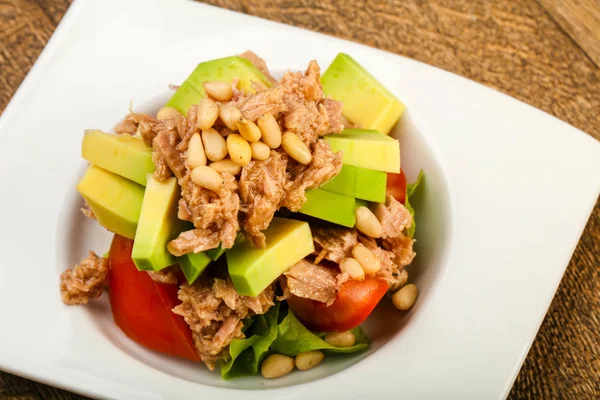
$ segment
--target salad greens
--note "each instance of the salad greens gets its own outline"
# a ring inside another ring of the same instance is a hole
[[[316,350],[322,350],[327,353],[352,353],[361,351],[367,349],[369,344],[369,340],[367,336],[361,328],[357,327],[351,330],[355,337],[356,343],[354,346],[342,348],[332,346],[323,340],[324,334],[317,335],[306,328],[295,316],[292,312],[288,312],[287,316],[280,323],[277,330],[278,332],[277,337],[271,346],[271,350],[277,353],[289,356],[294,356],[299,353]]]
[[[418,176],[416,181],[412,184],[407,184],[406,189],[405,207],[408,209],[413,219],[412,225],[407,230],[408,237],[413,238],[415,232],[416,226],[416,222],[414,218],[415,213],[413,208],[409,202],[410,197],[412,197],[416,190],[421,184],[424,175],[422,169]]]
[[[367,336],[359,326],[350,331],[355,335],[356,342],[355,346],[344,348],[336,348],[323,340],[324,334],[316,334],[310,331],[296,318],[294,314],[279,302],[265,314],[256,316],[244,323],[246,338],[233,340],[230,345],[230,361],[221,364],[221,376],[225,380],[256,374],[264,358],[271,352],[292,356],[302,352],[317,350],[322,350],[327,353],[353,353],[367,349],[370,342]]]

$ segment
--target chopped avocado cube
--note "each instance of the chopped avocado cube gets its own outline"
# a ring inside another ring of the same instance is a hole
[[[236,289],[240,295],[257,296],[287,269],[301,260],[308,255],[314,252],[314,244],[308,223],[301,221],[279,218],[274,218],[268,228],[263,232],[266,237],[266,248],[256,248],[251,242],[244,239],[226,252],[229,273]]]
[[[343,165],[340,173],[324,185],[319,188],[323,190],[351,197],[363,199],[374,202],[385,202],[387,175],[385,172],[366,169],[357,167],[350,165]]]
[[[167,251],[167,243],[178,235],[185,227],[185,222],[178,219],[177,214],[180,195],[180,188],[175,177],[170,178],[163,182],[157,181],[152,175],[148,173],[146,190],[144,196],[138,225],[131,257],[139,270],[157,271],[176,263],[176,258]]]
[[[305,192],[307,200],[299,212],[303,214],[308,215],[334,223],[348,227],[353,227],[356,221],[355,212],[355,198],[342,195],[318,188]]]
[[[182,256],[177,259],[182,270],[189,284],[192,284],[201,274],[208,266],[212,260],[204,251],[200,253],[189,253]]]
[[[173,107],[183,114],[187,114],[187,112],[192,105],[197,103],[206,96],[203,83],[209,81],[231,82],[235,78],[239,78],[238,88],[247,92],[253,92],[251,82],[255,81],[269,87],[273,84],[248,60],[244,58],[235,56],[231,56],[200,63],[178,89],[165,106]]]
[[[88,169],[77,185],[77,190],[86,201],[97,219],[100,225],[113,232],[130,239],[134,238],[138,223],[144,195],[144,187],[132,181],[92,165]]]
[[[400,146],[398,141],[380,132],[370,130],[346,129],[340,134],[326,136],[325,139],[330,145],[333,152],[343,151],[343,163],[371,170],[400,173]]]
[[[401,116],[406,107],[376,79],[366,70],[347,54],[339,53],[322,76],[321,81],[325,95],[333,99],[343,101],[343,115],[353,123],[367,129],[372,129],[388,134],[391,129]]]
[[[82,157],[92,164],[111,172],[131,180],[141,185],[146,186],[146,176],[150,173],[154,172],[155,166],[152,160],[152,149],[147,147],[141,138],[128,135],[118,135],[106,133],[98,130],[85,130],[81,152]]]

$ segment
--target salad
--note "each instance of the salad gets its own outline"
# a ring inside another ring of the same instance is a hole
[[[419,294],[415,284],[409,284],[406,268],[413,260],[415,220],[409,200],[422,179],[408,185],[401,169],[399,142],[387,135],[404,111],[404,105],[350,56],[340,53],[322,76],[317,61],[311,61],[305,72],[288,72],[277,82],[262,59],[250,51],[238,55],[200,63],[155,116],[130,111],[111,133],[86,129],[81,152],[90,165],[76,187],[85,201],[82,213],[115,234],[110,249],[102,258],[94,252],[60,276],[60,290],[64,304],[87,304],[107,289],[115,322],[128,337],[149,349],[203,363],[212,371],[219,367],[223,380],[260,373],[266,378],[277,378],[293,371],[314,368],[329,354],[358,352],[369,348],[369,339],[360,326],[387,293],[398,310],[409,310]]]

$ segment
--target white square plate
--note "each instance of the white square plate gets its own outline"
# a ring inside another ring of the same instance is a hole
[[[191,2],[159,0],[79,0],[70,9],[0,120],[0,206],[0,319],[0,369],[92,396],[130,399],[193,398],[251,399],[360,398],[380,397],[494,399],[505,398],[533,340],[600,191],[600,144],[588,135],[551,116],[493,90],[425,64],[343,40]],[[413,275],[422,288],[419,304],[410,315],[368,327],[376,339],[372,350],[361,357],[334,361],[315,373],[296,373],[276,383],[256,379],[223,382],[200,367],[155,355],[132,344],[115,327],[105,300],[87,308],[62,306],[58,289],[58,274],[86,253],[88,247],[103,253],[110,235],[79,218],[74,183],[82,171],[79,149],[83,129],[94,127],[109,129],[123,116],[132,100],[135,109],[154,98],[146,107],[157,107],[168,83],[180,83],[198,62],[237,53],[249,48],[266,59],[273,71],[302,70],[312,58],[325,68],[338,52],[348,52],[409,106],[406,116],[396,131],[402,142],[404,168],[412,179],[421,167],[429,177],[417,216],[420,262]],[[242,392],[224,389],[259,389]]]

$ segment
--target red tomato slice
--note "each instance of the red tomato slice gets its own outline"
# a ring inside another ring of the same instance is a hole
[[[109,283],[110,302],[114,319],[119,328],[129,337],[141,345],[160,352],[196,361],[200,360],[194,345],[190,328],[181,316],[175,314],[170,310],[180,303],[177,297],[178,285],[164,284],[152,280],[147,273],[138,271],[130,257],[134,241],[115,234],[109,253],[111,268]]]
[[[327,306],[323,303],[313,300],[292,296],[288,300],[288,305],[297,318],[310,330],[321,332],[337,332],[349,330],[357,326],[365,320],[388,290],[387,282],[374,278],[367,278],[363,281],[351,280],[342,286],[335,301],[331,306]]]
[[[387,173],[387,183],[386,187],[387,191],[387,194],[391,195],[397,200],[403,204],[405,203],[406,193],[406,187],[407,183],[406,178],[402,169],[399,174],[393,173]]]

